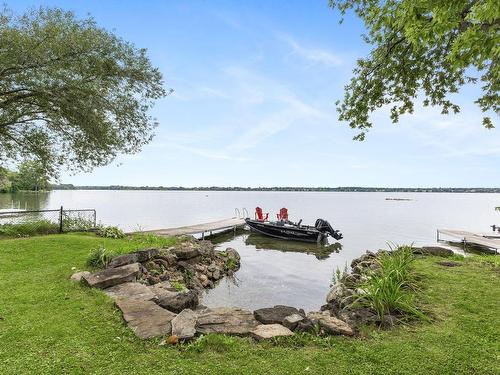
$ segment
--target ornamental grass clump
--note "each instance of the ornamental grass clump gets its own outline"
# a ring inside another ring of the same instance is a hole
[[[95,268],[105,268],[111,260],[117,254],[114,252],[109,250],[102,246],[92,249],[90,252],[86,262],[87,266]]]
[[[362,306],[370,308],[377,314],[379,319],[383,322],[386,315],[396,316],[400,320],[417,319],[428,320],[427,316],[421,312],[417,306],[415,299],[415,292],[418,290],[416,282],[416,277],[413,265],[415,258],[412,250],[412,246],[399,246],[390,252],[379,254],[376,261],[378,266],[375,270],[367,271],[365,280],[359,286],[355,296],[354,305]]]

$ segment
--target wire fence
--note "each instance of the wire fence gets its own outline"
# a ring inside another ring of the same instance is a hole
[[[88,231],[93,229],[97,226],[95,209],[66,209],[62,208],[55,210],[18,210],[4,211],[0,212],[0,236],[25,236],[37,234],[47,234],[80,231]]]

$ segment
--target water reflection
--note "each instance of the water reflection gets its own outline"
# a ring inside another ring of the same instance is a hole
[[[340,262],[342,244],[338,243],[322,245],[280,240],[247,232],[241,231],[236,234],[228,233],[212,237],[211,241],[216,243],[218,249],[223,249],[231,247],[237,250],[241,257],[241,267],[232,278],[224,278],[212,289],[206,291],[202,297],[202,304],[209,307],[230,306],[253,309],[280,304],[296,306],[311,311],[319,308],[323,302],[328,290],[331,280],[334,265]]]
[[[19,192],[15,193],[0,193],[0,209],[14,209],[35,210],[44,209],[47,205],[50,192]]]
[[[276,250],[284,252],[298,252],[313,255],[319,260],[328,258],[333,253],[338,253],[342,248],[342,244],[338,242],[331,244],[324,244],[308,243],[295,241],[279,240],[253,233],[250,233],[245,240],[245,244],[253,246],[257,249],[262,250],[270,249],[271,250]]]

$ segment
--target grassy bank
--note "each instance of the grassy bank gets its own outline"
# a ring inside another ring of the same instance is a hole
[[[99,238],[89,234],[66,234],[0,241],[0,374],[36,373],[41,374],[124,374],[128,373],[149,374],[320,374],[327,373],[442,374],[499,373],[498,312],[500,305],[499,258],[478,256],[462,261],[460,267],[443,267],[435,263],[442,258],[419,258],[415,263],[423,288],[420,301],[432,315],[434,322],[399,327],[390,331],[368,330],[364,337],[352,339],[337,337],[323,339],[301,336],[278,342],[254,344],[245,339],[209,335],[200,342],[179,348],[158,346],[159,340],[140,341],[125,327],[119,312],[103,293],[69,282],[73,267],[83,269],[90,250],[101,245],[110,250],[123,251],[142,247],[144,242]]]

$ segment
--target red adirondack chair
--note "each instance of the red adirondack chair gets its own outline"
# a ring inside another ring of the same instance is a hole
[[[289,221],[288,220],[288,212],[287,208],[281,208],[279,214],[277,214],[278,221],[279,220]]]
[[[256,207],[255,212],[255,216],[256,220],[261,221],[267,221],[269,216],[269,213],[266,213],[265,216],[265,218],[261,207]]]

